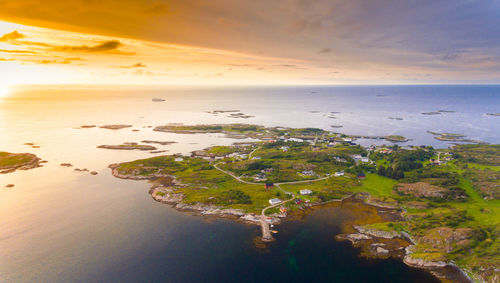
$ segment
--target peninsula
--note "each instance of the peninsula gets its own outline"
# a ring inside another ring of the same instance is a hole
[[[201,214],[233,217],[245,222],[263,226],[263,240],[271,240],[268,223],[276,224],[291,211],[303,210],[311,206],[353,197],[362,199],[368,204],[401,212],[399,220],[356,226],[356,233],[345,237],[357,244],[379,242],[379,248],[374,249],[375,256],[386,257],[383,238],[400,238],[408,243],[401,246],[407,252],[400,254],[406,264],[435,271],[456,264],[471,277],[480,280],[490,280],[499,276],[500,256],[500,216],[500,145],[457,145],[450,149],[435,149],[429,146],[402,146],[397,145],[362,147],[353,143],[350,137],[314,128],[299,129],[238,124],[223,125],[172,125],[156,127],[156,131],[172,132],[186,134],[214,132],[256,139],[255,142],[236,143],[231,146],[216,146],[193,152],[190,156],[168,155],[110,165],[113,175],[119,178],[153,181],[150,193],[155,200],[174,205],[176,209],[197,211]],[[395,143],[403,138],[391,136]]]

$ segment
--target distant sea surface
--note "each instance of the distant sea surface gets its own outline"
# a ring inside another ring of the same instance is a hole
[[[298,87],[209,88],[69,87],[29,87],[15,89],[7,96],[0,99],[0,151],[31,152],[48,161],[42,168],[0,175],[0,282],[104,282],[163,281],[167,282],[232,281],[262,282],[267,281],[306,281],[310,280],[364,282],[427,282],[434,279],[426,272],[410,268],[396,260],[364,260],[358,257],[358,250],[343,242],[337,242],[334,238],[344,220],[335,209],[318,210],[303,221],[288,221],[278,227],[277,241],[271,244],[266,252],[256,249],[252,240],[260,233],[258,227],[239,224],[232,221],[194,216],[176,211],[150,199],[147,182],[122,180],[111,177],[108,164],[155,156],[151,153],[96,149],[98,145],[148,140],[173,141],[178,143],[158,147],[170,153],[184,153],[214,145],[228,145],[236,141],[217,134],[179,135],[152,131],[152,127],[169,123],[199,124],[222,123],[248,123],[268,126],[317,127],[347,134],[366,135],[402,135],[412,140],[406,144],[448,147],[449,143],[437,141],[427,131],[458,133],[473,139],[493,143],[500,143],[500,118],[486,114],[500,112],[500,86],[401,86],[325,87]],[[130,124],[134,127],[114,131],[100,128],[78,129],[82,125],[102,125],[106,124]],[[207,112],[213,110],[237,110],[254,117],[246,119],[229,118],[229,113],[215,115]],[[96,177],[84,172],[75,172],[73,168],[85,168],[99,172]],[[384,141],[358,140],[363,146]],[[452,111],[434,115],[420,114],[439,110]],[[71,168],[58,166],[66,162],[75,165]],[[163,98],[165,102],[153,102],[151,98]],[[33,143],[40,148],[34,148],[23,143]],[[3,188],[10,183],[15,184],[15,188]]]

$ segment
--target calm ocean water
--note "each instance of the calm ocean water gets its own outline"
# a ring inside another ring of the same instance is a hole
[[[119,281],[123,282],[140,281],[194,282],[199,281],[308,281],[312,280],[420,282],[432,280],[427,273],[409,268],[396,260],[370,261],[359,259],[357,250],[334,239],[343,220],[336,211],[315,214],[305,221],[290,221],[281,225],[277,241],[264,253],[254,248],[253,239],[259,232],[257,227],[243,225],[227,220],[212,220],[177,212],[169,207],[153,201],[147,193],[148,183],[122,180],[111,177],[107,164],[154,156],[147,152],[121,152],[97,149],[96,145],[149,140],[173,140],[179,143],[159,147],[173,153],[185,153],[217,144],[230,144],[235,141],[216,134],[200,135],[179,135],[154,132],[148,127],[170,123],[252,123],[270,126],[313,127],[331,129],[330,125],[344,125],[335,131],[351,134],[374,135],[400,134],[412,139],[409,143],[417,145],[426,144],[447,148],[449,144],[435,140],[426,130],[466,134],[468,138],[494,143],[500,142],[500,118],[485,114],[500,112],[500,86],[444,86],[310,87],[241,88],[85,88],[27,88],[14,91],[8,97],[0,98],[0,150],[14,152],[32,152],[49,162],[42,168],[0,175],[0,281],[15,282]],[[102,124],[133,124],[134,128],[115,131],[103,129],[74,129],[83,124]],[[237,119],[205,112],[219,109],[226,110],[237,109],[255,118]],[[74,167],[95,170],[100,174],[93,176],[58,165],[64,162],[72,163]],[[420,113],[445,109],[456,112],[429,116]],[[165,102],[155,103],[150,100],[154,97],[163,98]],[[25,142],[33,142],[41,148],[26,147]],[[14,188],[3,188],[8,183],[16,184]],[[338,112],[334,118],[329,118],[330,112]],[[393,120],[388,117],[398,117],[404,120]]]

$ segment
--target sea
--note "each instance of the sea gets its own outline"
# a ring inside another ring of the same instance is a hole
[[[217,134],[179,134],[155,132],[152,127],[172,123],[196,124],[239,123],[289,127],[315,127],[346,134],[370,136],[401,135],[411,140],[399,145],[430,145],[440,149],[452,146],[450,142],[438,141],[427,131],[462,134],[471,139],[491,143],[500,143],[500,117],[488,114],[500,112],[500,85],[471,86],[465,85],[420,85],[416,86],[352,86],[206,87],[78,86],[36,86],[12,87],[9,93],[0,98],[0,151],[33,153],[48,162],[39,168],[0,175],[0,282],[325,282],[433,282],[438,280],[426,271],[408,267],[398,259],[376,260],[360,257],[360,250],[335,239],[348,217],[338,207],[315,210],[300,220],[289,220],[277,226],[276,240],[264,249],[256,247],[255,239],[260,233],[259,227],[239,223],[229,219],[196,216],[154,201],[148,193],[149,185],[146,181],[120,180],[111,175],[109,164],[166,154],[185,154],[214,145],[228,145],[240,141]],[[167,153],[98,149],[97,145],[139,142],[143,140],[176,141],[168,145],[154,145]],[[80,127],[84,125],[104,125],[129,123],[132,127],[119,130]],[[228,113],[213,114],[212,110],[238,110],[251,118],[234,118]],[[384,140],[360,139],[355,142],[364,145],[390,143]],[[75,171],[75,167],[96,171],[97,175]],[[74,167],[61,167],[60,163],[71,163]],[[441,111],[433,116],[421,113]],[[154,102],[153,97],[165,100]]]

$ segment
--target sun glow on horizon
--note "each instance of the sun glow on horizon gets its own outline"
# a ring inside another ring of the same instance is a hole
[[[0,84],[0,98],[2,98],[6,97],[9,93],[10,91],[10,87],[8,85],[4,85]]]

